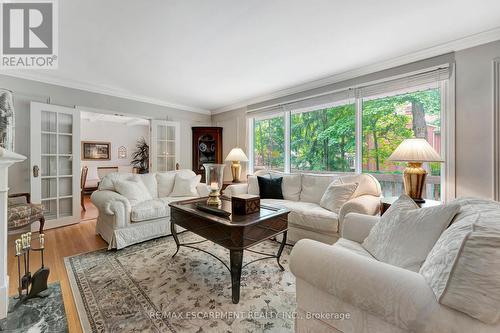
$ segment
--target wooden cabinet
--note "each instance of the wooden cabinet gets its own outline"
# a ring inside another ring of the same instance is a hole
[[[205,163],[223,163],[222,148],[222,132],[223,128],[219,127],[192,127],[192,137],[193,141],[192,147],[193,155],[192,159],[193,163],[193,171],[197,174],[201,174],[203,183],[205,180],[205,171],[203,165]]]

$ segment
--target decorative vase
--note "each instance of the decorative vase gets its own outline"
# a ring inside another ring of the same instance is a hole
[[[207,205],[212,206],[217,206],[217,207],[221,205],[220,195],[220,191],[223,185],[223,173],[225,164],[204,163],[203,166],[205,170],[205,177],[206,183],[210,190],[209,197],[207,201]]]

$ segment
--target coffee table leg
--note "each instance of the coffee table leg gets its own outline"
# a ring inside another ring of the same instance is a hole
[[[281,270],[283,271],[285,270],[282,265],[281,265],[279,261],[284,248],[286,244],[287,236],[287,231],[284,231],[283,236],[283,238],[277,254],[276,256],[277,260],[277,262]]]
[[[232,302],[235,304],[239,303],[240,293],[240,285],[241,273],[243,257],[243,250],[230,250],[230,261],[232,289]]]
[[[171,228],[171,233],[173,237],[177,247],[176,252],[172,255],[172,259],[178,252],[180,247],[180,243],[177,235],[176,228],[174,221],[171,218],[171,223],[170,230]]]

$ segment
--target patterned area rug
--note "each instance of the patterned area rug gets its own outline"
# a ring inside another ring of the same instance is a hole
[[[13,297],[9,298],[9,311],[7,318],[0,320],[0,332],[19,333],[31,332],[42,333],[59,333],[68,332],[68,329],[61,289],[59,282],[48,284],[48,289],[42,292],[40,297],[32,298],[17,306],[17,298]]]
[[[200,251],[182,247],[176,257],[171,258],[176,248],[171,236],[150,241],[117,251],[101,250],[64,259],[84,332],[293,332],[295,305],[295,279],[288,268],[289,246],[285,247],[280,261],[285,269],[283,273],[279,268],[274,258],[254,262],[242,270],[240,304],[232,304],[230,275],[226,268],[214,258]],[[229,263],[229,251],[209,241],[196,245],[215,254]],[[276,253],[280,244],[269,240],[255,246],[251,249],[267,253]],[[183,232],[180,236],[182,242],[191,242],[201,239],[192,234]],[[244,252],[244,263],[261,257],[250,252]]]

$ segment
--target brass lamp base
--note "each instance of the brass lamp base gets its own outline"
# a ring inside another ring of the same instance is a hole
[[[422,198],[422,194],[425,187],[425,182],[427,175],[427,171],[422,167],[422,163],[418,162],[408,162],[407,168],[405,169],[403,174],[405,193],[410,197],[417,203],[423,203],[426,201]]]
[[[211,190],[207,201],[207,205],[209,206],[220,207],[222,204],[222,202],[220,198],[220,192],[217,190]]]
[[[232,161],[231,168],[232,175],[233,179],[232,182],[234,183],[238,183],[240,182],[241,170],[241,165],[239,161]]]

